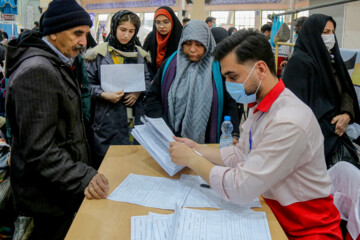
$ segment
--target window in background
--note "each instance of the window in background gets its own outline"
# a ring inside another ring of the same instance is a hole
[[[216,26],[221,26],[223,24],[228,24],[229,11],[211,11],[210,16],[216,18]],[[205,19],[204,20],[205,22]]]
[[[109,14],[99,14],[98,16],[98,20],[101,21],[107,21],[107,20],[109,16]]]
[[[262,11],[261,18],[261,26],[262,26],[268,22],[270,22],[270,21],[267,16],[269,15],[267,14],[271,14],[275,13],[276,14],[285,12],[286,11],[278,10],[264,10],[266,11]]]
[[[298,13],[297,14],[297,18],[302,17],[308,17],[309,15],[309,11],[303,11]]]
[[[235,11],[235,28],[239,29],[238,30],[246,28],[254,28],[255,26],[255,11]]]
[[[155,13],[153,12],[151,13],[144,13],[144,18],[143,27],[147,28],[152,29],[153,25],[154,17]]]

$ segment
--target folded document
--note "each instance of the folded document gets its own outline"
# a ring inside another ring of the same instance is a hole
[[[153,118],[145,117],[140,120],[145,124],[135,126],[131,133],[135,138],[146,150],[158,163],[170,176],[174,175],[185,167],[179,166],[172,162],[168,151],[170,142],[174,142],[173,137],[174,135],[170,129],[162,118]]]

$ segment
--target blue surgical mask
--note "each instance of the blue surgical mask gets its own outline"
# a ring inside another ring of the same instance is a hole
[[[226,88],[229,93],[233,99],[235,99],[236,102],[246,104],[256,102],[256,95],[259,88],[261,84],[261,80],[254,94],[248,95],[246,94],[244,86],[246,82],[249,78],[253,71],[256,65],[256,62],[255,64],[244,82],[245,83],[226,82]]]

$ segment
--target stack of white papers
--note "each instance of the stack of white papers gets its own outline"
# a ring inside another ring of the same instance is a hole
[[[172,222],[174,218],[174,214],[164,215],[154,213],[150,212],[149,215],[143,216],[137,216],[131,217],[131,240],[158,240],[156,239],[162,240],[166,240],[170,239],[171,228],[173,224]]]
[[[209,211],[189,209],[183,209],[177,208],[174,214],[168,215],[150,214],[146,216],[137,216],[131,217],[131,240],[196,240],[200,239],[245,240],[271,240],[271,237],[265,212],[255,212],[250,209],[233,211]]]
[[[173,136],[175,136],[162,118],[152,118],[146,117],[141,119],[144,125],[138,125],[132,130],[132,134],[135,138],[146,150],[158,163],[170,176],[174,175],[185,167],[179,166],[172,162],[168,151],[170,142],[174,142]]]
[[[144,206],[149,207],[174,210],[177,205],[182,206],[187,196],[191,189],[193,183],[182,180],[176,180],[167,178],[146,176],[142,175],[130,174],[107,198],[111,200],[136,204]]]

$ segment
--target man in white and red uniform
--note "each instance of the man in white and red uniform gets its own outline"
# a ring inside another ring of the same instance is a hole
[[[276,77],[274,57],[269,44],[264,36],[257,31],[249,30],[243,30],[236,33],[219,44],[214,53],[216,59],[220,61],[221,71],[226,78],[226,88],[237,102],[248,103],[251,108],[248,118],[242,127],[243,132],[237,145],[220,149],[200,145],[188,139],[176,138],[177,142],[171,143],[169,151],[174,162],[191,168],[210,184],[211,188],[224,198],[235,203],[246,204],[261,195],[269,205],[285,231],[289,239],[314,240],[342,239],[340,227],[340,215],[333,203],[333,199],[331,195],[331,181],[327,172],[324,155],[323,136],[318,123],[312,111],[289,90],[285,88],[283,82]]]

